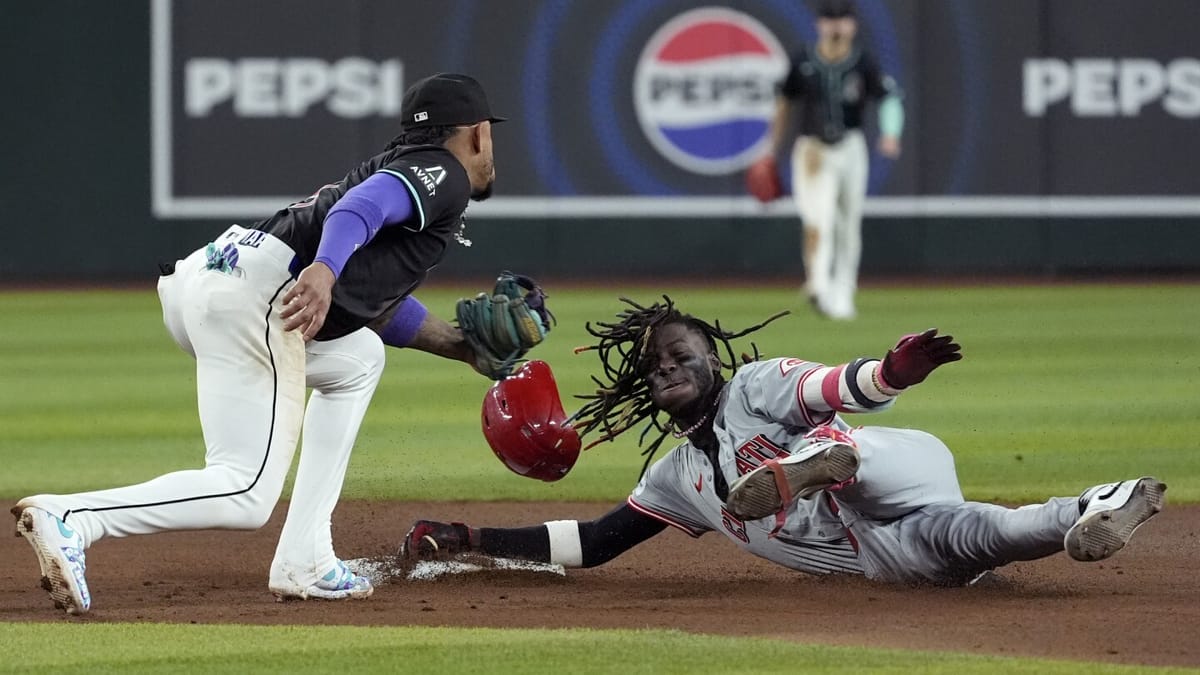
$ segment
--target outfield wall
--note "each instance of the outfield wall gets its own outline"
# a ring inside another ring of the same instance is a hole
[[[388,139],[397,127],[395,94],[405,83],[434,70],[465,70],[485,80],[496,108],[514,118],[496,129],[500,196],[468,211],[469,249],[456,248],[433,278],[489,274],[504,266],[545,276],[678,275],[748,278],[799,275],[799,234],[787,200],[763,210],[742,193],[740,163],[754,154],[755,120],[732,130],[728,110],[761,110],[764,80],[739,79],[731,49],[680,69],[661,46],[687,37],[677,26],[705,4],[683,0],[451,2],[452,10],[432,17],[425,2],[346,1],[335,14],[326,2],[146,2],[90,3],[79,0],[8,8],[0,78],[10,104],[3,107],[4,161],[0,163],[0,281],[127,281],[153,276],[156,261],[185,253],[233,222],[247,222],[306,194]],[[1200,67],[1188,29],[1200,21],[1200,2],[1161,0],[1157,11],[1137,13],[1121,0],[861,0],[863,39],[906,89],[906,155],[893,164],[874,157],[863,261],[864,277],[1019,274],[1200,273],[1200,188],[1192,160],[1200,151]],[[750,33],[787,48],[811,36],[811,13],[802,2],[744,0],[726,4],[716,23],[751,21]],[[310,96],[285,96],[281,74],[274,98],[209,85],[255,59],[307,67],[288,82],[308,82]],[[367,68],[319,97],[312,88],[321,63]],[[713,148],[668,133],[684,118],[712,121]],[[715,157],[725,168],[697,165],[697,157]]]

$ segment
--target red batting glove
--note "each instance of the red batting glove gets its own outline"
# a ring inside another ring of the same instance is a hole
[[[953,337],[949,335],[937,336],[937,328],[931,328],[920,334],[913,334],[905,336],[883,357],[880,369],[881,384],[892,389],[903,389],[923,381],[935,369],[941,365],[962,359],[961,346],[953,341]]]

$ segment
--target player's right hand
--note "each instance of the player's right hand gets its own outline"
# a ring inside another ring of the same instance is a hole
[[[470,539],[470,528],[462,523],[446,523],[418,519],[411,527],[401,544],[399,555],[404,558],[426,560],[444,558],[463,552],[472,550]]]
[[[300,330],[305,341],[310,341],[322,327],[330,307],[332,287],[336,279],[333,270],[323,262],[315,262],[302,270],[296,282],[285,294],[282,299],[284,307],[280,315],[284,322],[283,326],[285,331]]]
[[[783,190],[776,163],[773,155],[767,155],[758,160],[747,169],[745,176],[747,190],[762,203],[768,203],[782,196]]]
[[[936,367],[962,359],[961,346],[953,341],[953,337],[949,335],[937,336],[937,328],[931,328],[922,333],[904,336],[897,344],[882,360],[880,367],[880,374],[888,387],[895,389],[903,389],[923,381]]]

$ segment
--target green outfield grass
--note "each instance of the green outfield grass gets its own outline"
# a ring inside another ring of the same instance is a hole
[[[421,628],[295,627],[144,625],[0,625],[0,637],[12,636],[11,644],[39,645],[46,648],[25,650],[8,649],[0,673],[245,673],[337,672],[342,673],[695,673],[831,673],[854,672],[951,675],[994,673],[1078,674],[1081,664],[1073,662],[960,655],[949,653],[858,649],[797,644],[764,639],[704,636],[668,631],[512,630]],[[1195,670],[1088,664],[1088,673],[1181,673]]]
[[[1193,285],[1075,285],[945,288],[871,288],[860,293],[861,318],[849,324],[824,321],[812,314],[792,287],[699,288],[695,286],[629,287],[614,283],[610,289],[550,288],[550,303],[560,321],[547,342],[533,353],[554,366],[568,411],[579,407],[572,394],[590,391],[595,353],[572,354],[572,347],[591,343],[583,323],[612,318],[621,294],[648,303],[666,291],[686,310],[732,329],[753,324],[783,308],[794,312],[737,345],[746,352],[752,339],[766,356],[796,356],[834,364],[861,355],[880,356],[901,334],[936,326],[955,335],[967,355],[902,397],[893,411],[852,417],[856,423],[919,427],[941,436],[957,454],[960,477],[969,498],[1017,501],[1072,494],[1093,483],[1150,473],[1167,480],[1173,502],[1200,500],[1199,414],[1200,348],[1200,288]],[[168,471],[202,466],[203,448],[195,408],[193,362],[174,345],[162,327],[154,291],[0,292],[0,370],[5,386],[0,389],[0,496],[13,498],[36,492],[81,490],[131,483]],[[346,482],[347,498],[501,500],[621,500],[632,486],[642,462],[634,434],[586,452],[568,478],[550,485],[509,473],[489,451],[479,431],[479,404],[489,383],[462,365],[417,352],[389,350],[389,366],[364,424]],[[451,317],[453,301],[474,288],[441,286],[422,292],[421,297],[438,315]]]
[[[835,364],[860,355],[881,356],[901,334],[935,326],[958,337],[967,358],[936,373],[886,413],[853,418],[858,423],[921,427],[942,437],[957,453],[960,477],[969,498],[1015,502],[1076,493],[1092,483],[1151,473],[1167,481],[1173,503],[1200,500],[1198,385],[1200,381],[1200,287],[1183,285],[1078,285],[947,288],[871,288],[861,292],[859,321],[835,324],[815,318],[792,287],[629,287],[614,283],[605,289],[549,288],[559,325],[534,355],[553,364],[569,411],[579,404],[568,395],[588,391],[595,354],[574,355],[571,348],[590,343],[583,322],[611,319],[621,294],[649,303],[666,291],[686,310],[736,330],[784,308],[795,312],[752,336],[765,356],[796,356]],[[513,631],[404,628],[55,624],[0,624],[0,672],[531,672],[727,672],[1078,673],[1081,663],[842,648],[654,631]],[[195,411],[193,362],[173,345],[161,324],[156,296],[147,291],[0,292],[0,466],[0,497],[125,485],[173,470],[202,466],[203,447]],[[488,383],[463,366],[423,354],[391,350],[389,367],[364,424],[346,482],[345,498],[489,500],[619,500],[629,493],[642,463],[634,435],[586,452],[568,478],[551,485],[510,474],[491,454],[479,432],[479,405]],[[441,286],[420,295],[437,314],[450,318],[453,301],[476,288]],[[1190,672],[1087,664],[1089,672]]]

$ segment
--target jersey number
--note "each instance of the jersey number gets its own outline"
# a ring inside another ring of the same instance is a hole
[[[749,543],[749,539],[745,527],[744,522],[731,514],[722,507],[721,513],[722,519],[722,524],[729,533],[731,535],[744,543]]]

